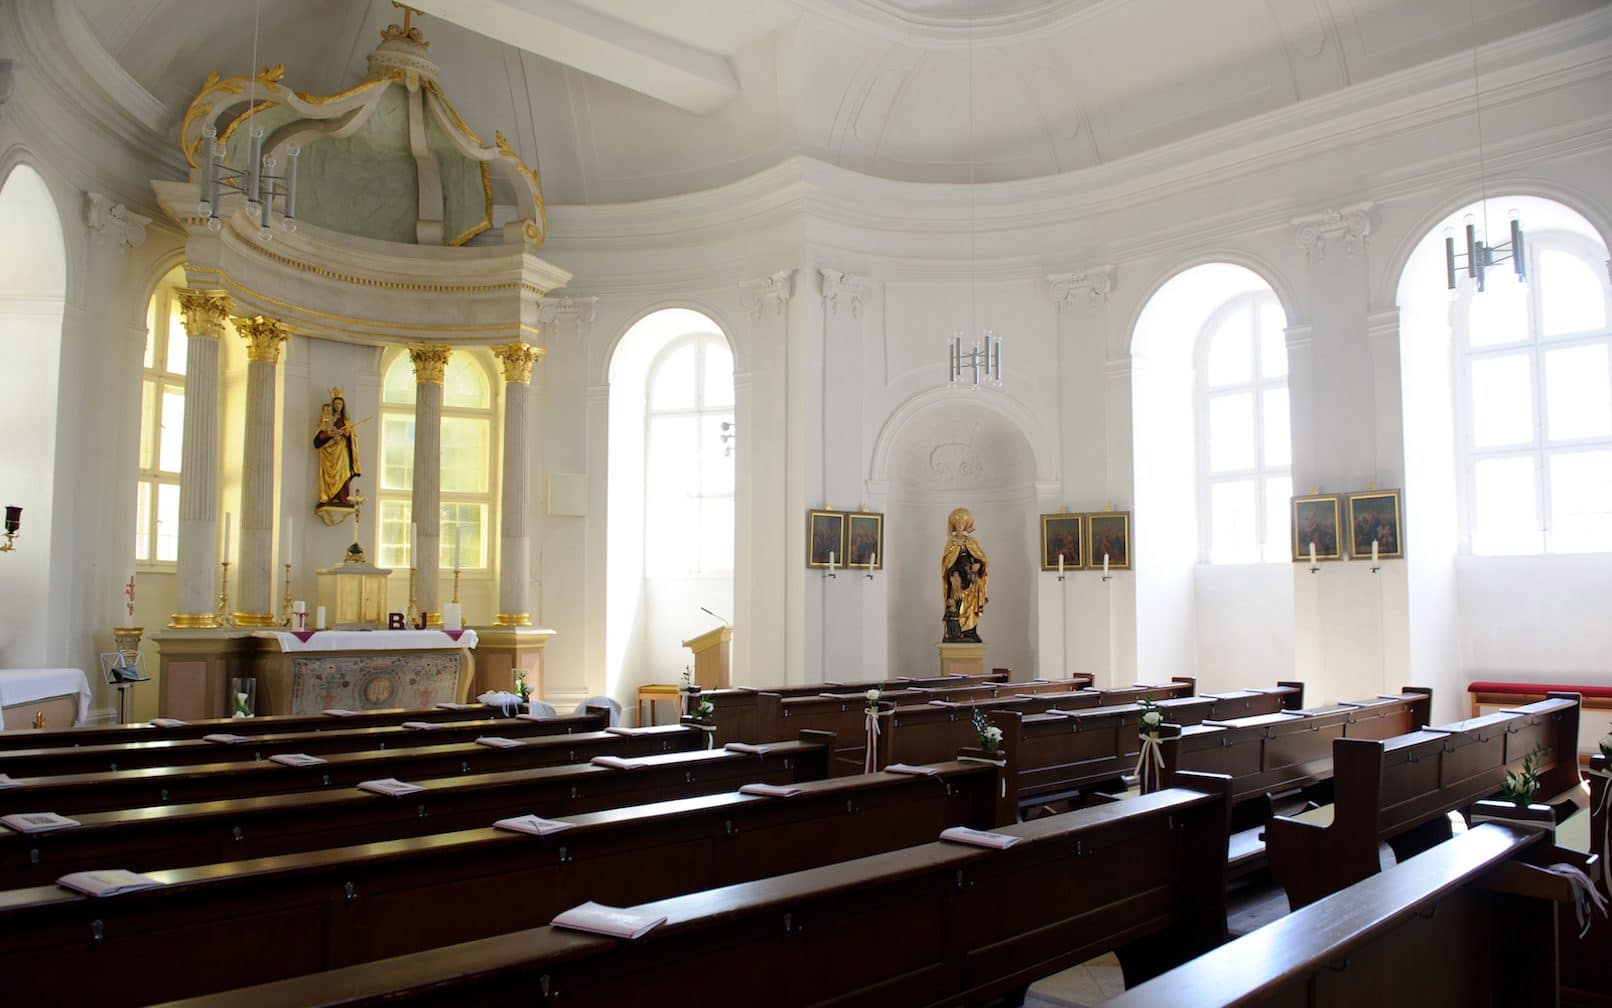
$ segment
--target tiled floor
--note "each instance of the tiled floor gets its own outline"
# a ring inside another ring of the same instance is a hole
[[[1124,983],[1118,959],[1112,954],[1106,954],[1043,979],[1032,985],[1024,1003],[1025,1008],[1083,1008],[1094,1005],[1124,992]]]

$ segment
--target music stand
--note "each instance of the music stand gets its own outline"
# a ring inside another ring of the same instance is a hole
[[[99,654],[106,685],[118,691],[119,722],[125,724],[130,722],[130,691],[136,683],[149,681],[150,677],[146,672],[143,653],[139,652],[114,651]]]

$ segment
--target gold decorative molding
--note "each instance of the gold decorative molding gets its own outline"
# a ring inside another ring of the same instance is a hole
[[[391,24],[381,31],[381,38],[385,41],[406,40],[422,47],[428,47],[430,43],[424,40],[420,30],[412,25],[412,17],[423,12],[396,0],[392,0],[392,6],[405,12],[402,25]]]
[[[492,347],[492,352],[501,364],[505,382],[529,384],[534,366],[545,356],[547,350],[525,343],[520,342]]]
[[[268,628],[278,626],[277,622],[272,614],[262,613],[253,613],[235,612],[234,616],[236,625],[240,627]]]
[[[215,629],[220,627],[215,613],[208,612],[206,613],[173,613],[167,628],[174,629]]]
[[[380,321],[333,314],[291,303],[253,289],[224,271],[219,271],[219,277],[230,288],[253,300],[285,309],[292,314],[325,320],[329,323],[346,323],[354,325],[363,325],[390,332],[492,334],[507,333],[511,327],[500,324],[465,326],[451,326],[435,324],[409,324],[392,321]],[[331,324],[324,327],[331,331],[340,332],[360,340],[372,342],[386,339],[386,332],[363,331],[340,325]],[[518,326],[520,332],[540,336],[541,328],[523,323]]]
[[[200,290],[180,288],[176,290],[187,334],[191,336],[204,336],[217,339],[222,336],[229,316],[230,300],[224,292],[216,290]]]
[[[253,254],[292,268],[331,280],[357,286],[422,293],[471,294],[493,293],[510,290],[523,289],[540,297],[548,292],[536,285],[522,281],[487,284],[455,284],[394,281],[343,273],[278,254],[262,247],[254,247]],[[205,218],[197,217],[193,222],[198,225],[205,224]]]
[[[280,347],[290,334],[290,329],[282,322],[259,315],[247,317],[236,317],[235,327],[247,344],[248,361],[260,361],[278,364]]]
[[[533,625],[530,613],[499,613],[494,618],[493,625],[497,627],[529,627]]]
[[[181,124],[180,137],[188,136],[193,122],[212,113],[217,105],[216,101],[207,99],[224,95],[239,95],[247,92],[249,87],[261,84],[267,93],[277,90],[285,72],[285,64],[276,64],[262,69],[257,75],[250,77],[244,76],[221,78],[217,71],[210,72],[201,89],[188,107]],[[202,148],[203,138],[199,130],[194,140],[188,144],[182,144],[182,150],[190,167],[199,167],[198,157]]]
[[[416,373],[417,383],[430,383],[443,384],[445,369],[453,349],[450,345],[424,344],[409,343],[407,348]]]

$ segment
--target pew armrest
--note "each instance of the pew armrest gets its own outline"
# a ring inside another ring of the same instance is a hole
[[[1574,888],[1567,878],[1526,862],[1514,860],[1502,863],[1481,882],[1483,888],[1492,892],[1570,904],[1575,901]],[[1588,873],[1597,867],[1598,857],[1568,850],[1546,848],[1554,854],[1565,855],[1555,860],[1573,864]]]

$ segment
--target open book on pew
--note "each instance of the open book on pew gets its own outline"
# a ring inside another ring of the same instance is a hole
[[[304,767],[325,764],[327,760],[313,755],[302,753],[274,754],[267,759],[278,764],[293,767]]]
[[[402,723],[401,727],[413,730],[432,730],[441,727],[438,723],[423,721],[407,721]]]
[[[729,742],[723,748],[728,751],[762,756],[770,752],[770,746],[763,744],[753,744],[741,742]]]
[[[538,836],[544,836],[572,828],[576,824],[557,820],[545,819],[532,814],[502,819],[495,822],[492,826],[496,829]]]
[[[609,907],[590,901],[558,914],[551,922],[552,926],[626,939],[637,939],[667,921],[666,916],[630,909]]]
[[[323,710],[323,714],[327,716],[342,718],[353,717],[359,715],[358,711],[342,708],[332,708]]]
[[[488,747],[502,749],[510,749],[525,746],[525,742],[521,740],[495,736],[484,736],[476,738],[475,743]]]
[[[249,737],[230,733],[216,733],[203,736],[203,740],[213,743],[231,745],[244,743],[250,741]]]
[[[9,776],[8,774],[0,773],[0,790],[19,787],[23,786],[23,782]]]
[[[163,717],[151,718],[149,723],[153,726],[158,728],[169,729],[187,726],[188,722],[180,719]]]
[[[166,884],[148,876],[123,869],[76,872],[59,878],[57,884],[67,889],[93,897],[105,897],[160,887]]]
[[[956,826],[945,830],[939,835],[939,840],[1000,850],[1007,849],[1023,839],[1017,836],[978,830],[963,826]]]
[[[357,788],[380,795],[399,797],[413,794],[426,790],[422,786],[401,781],[395,778],[378,779],[358,783]]]
[[[884,769],[888,772],[912,775],[933,776],[939,773],[938,766],[922,765],[913,765],[899,762],[887,765]]]
[[[632,760],[610,755],[592,757],[591,764],[615,769],[628,770],[641,768],[648,765],[640,760]]]
[[[787,798],[803,793],[803,789],[799,787],[761,783],[750,783],[743,785],[739,788],[739,793],[749,795]]]
[[[80,826],[79,821],[49,812],[42,813],[22,813],[0,816],[0,824],[18,832],[29,834],[40,833]]]

